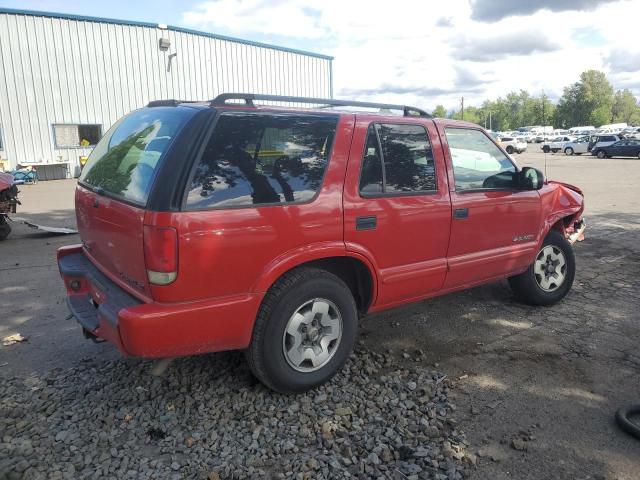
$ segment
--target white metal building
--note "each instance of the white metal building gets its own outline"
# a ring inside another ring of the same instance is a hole
[[[332,57],[169,26],[71,15],[0,8],[0,160],[8,170],[20,165],[35,164],[41,178],[39,164],[68,162],[70,175],[76,175],[79,170],[79,157],[88,155],[99,138],[119,117],[156,99],[206,100],[225,92],[250,92],[328,98],[332,98]]]

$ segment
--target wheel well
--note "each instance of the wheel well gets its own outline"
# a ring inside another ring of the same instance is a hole
[[[571,214],[564,217],[555,222],[549,230],[555,230],[559,232],[563,235],[567,234],[566,233],[566,229],[571,225],[575,218],[575,214]]]
[[[356,302],[357,307],[360,314],[365,314],[373,301],[373,281],[371,273],[369,269],[365,263],[352,257],[344,257],[329,257],[311,261],[296,266],[295,268],[304,267],[309,267],[318,268],[329,272],[339,277],[349,288]]]

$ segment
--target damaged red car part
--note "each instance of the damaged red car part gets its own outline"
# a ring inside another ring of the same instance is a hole
[[[7,238],[11,231],[11,227],[9,223],[9,214],[16,213],[17,205],[19,205],[18,194],[19,192],[17,186],[14,182],[14,177],[8,173],[0,172],[0,241]]]

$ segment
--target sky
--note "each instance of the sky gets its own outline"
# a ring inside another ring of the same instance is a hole
[[[496,98],[524,88],[536,96],[543,92],[553,100],[560,98],[564,87],[577,81],[581,72],[590,69],[604,70],[615,89],[629,88],[640,98],[640,45],[639,36],[640,0],[451,0],[441,1],[407,0],[386,1],[372,0],[114,0],[107,1],[73,0],[0,0],[0,7],[49,11],[169,24],[334,56],[334,96],[338,98],[409,104],[431,110],[440,103],[448,109],[458,109],[461,97],[465,96],[465,105],[480,105],[483,100]]]

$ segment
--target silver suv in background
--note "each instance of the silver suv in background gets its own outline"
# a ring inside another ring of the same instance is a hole
[[[575,140],[575,137],[569,136],[559,136],[553,138],[550,140],[545,142],[541,147],[542,151],[546,153],[550,152],[556,153],[564,149],[566,144]]]
[[[564,151],[565,155],[579,155],[588,153],[588,149],[590,140],[590,136],[583,136],[571,141],[564,144]]]
[[[528,145],[524,137],[511,137],[506,136],[498,138],[498,141],[507,153],[511,154],[516,153],[520,154],[526,151]]]
[[[618,135],[608,134],[603,134],[601,135],[592,135],[588,147],[588,151],[590,152],[596,148],[601,147],[605,147],[610,145],[620,140],[620,138]]]

